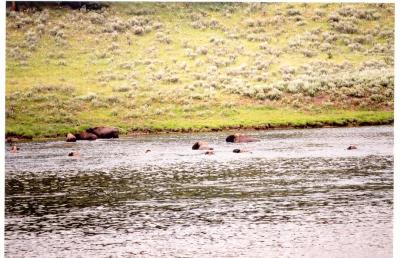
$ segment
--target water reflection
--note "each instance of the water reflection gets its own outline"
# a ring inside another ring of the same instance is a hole
[[[9,256],[42,256],[44,249],[50,256],[64,256],[72,253],[76,256],[92,257],[109,255],[190,256],[214,255],[225,256],[262,256],[266,254],[297,256],[315,253],[339,256],[348,243],[348,252],[358,257],[377,256],[391,256],[391,244],[393,177],[393,126],[271,131],[251,132],[262,141],[243,145],[253,153],[232,154],[233,145],[224,142],[224,134],[172,135],[147,136],[107,141],[68,143],[61,142],[25,143],[18,154],[6,154],[5,206],[6,218],[6,251]],[[214,156],[204,155],[202,151],[193,151],[189,148],[196,140],[207,140],[217,150]],[[72,150],[79,150],[82,158],[72,158],[65,155]],[[359,149],[350,151],[346,150],[347,144],[357,144]]]

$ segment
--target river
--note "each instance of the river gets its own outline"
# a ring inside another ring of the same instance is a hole
[[[147,135],[108,140],[84,141],[69,143],[61,141],[21,143],[19,153],[5,152],[5,239],[6,257],[243,257],[392,257],[393,199],[393,126],[374,126],[370,127],[245,131],[250,135],[260,138],[259,142],[236,144],[224,142],[228,132],[207,133]],[[198,140],[206,140],[215,150],[215,155],[205,155],[204,151],[192,150],[191,146]],[[246,148],[250,152],[232,153],[233,148]],[[80,157],[68,157],[70,151],[80,151]],[[345,149],[353,143],[359,148],[353,150]]]

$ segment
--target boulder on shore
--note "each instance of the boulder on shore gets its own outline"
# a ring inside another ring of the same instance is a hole
[[[66,142],[76,142],[77,139],[76,138],[73,134],[69,133],[68,133],[66,137]]]
[[[82,133],[75,134],[76,140],[96,140],[97,138],[97,136],[95,134],[89,133],[85,131],[84,132],[80,132]]]
[[[119,130],[116,128],[101,126],[100,127],[96,127],[87,129],[86,132],[89,133],[95,134],[97,137],[98,138],[108,139],[113,138],[119,138]]]

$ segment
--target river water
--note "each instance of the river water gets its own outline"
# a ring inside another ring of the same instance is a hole
[[[225,142],[226,133],[170,134],[70,143],[64,141],[21,143],[19,153],[6,152],[5,199],[5,239],[6,257],[244,257],[392,257],[393,197],[393,126],[261,131],[247,131],[246,134],[258,137],[261,142],[234,144]],[[215,155],[205,155],[203,151],[192,151],[191,147],[197,140],[207,140],[215,150]],[[233,148],[247,148],[249,153],[232,153]],[[68,157],[69,151],[80,151],[80,157]],[[346,150],[349,144],[357,144],[358,150]]]

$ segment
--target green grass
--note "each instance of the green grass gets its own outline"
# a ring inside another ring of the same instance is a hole
[[[28,136],[37,137],[42,137],[63,136],[69,132],[77,132],[86,128],[100,124],[111,125],[120,128],[121,132],[126,133],[139,131],[148,132],[158,132],[169,131],[184,132],[191,131],[195,132],[236,128],[265,128],[288,127],[341,126],[350,125],[377,124],[385,124],[393,122],[393,111],[361,111],[339,110],[312,111],[310,112],[298,111],[291,109],[271,109],[260,106],[246,106],[234,111],[230,109],[226,110],[217,109],[210,111],[205,115],[200,111],[194,112],[189,115],[182,112],[177,112],[177,114],[171,117],[159,116],[153,116],[146,118],[140,118],[135,121],[126,122],[119,119],[117,117],[113,118],[108,116],[107,112],[101,113],[97,113],[95,118],[88,115],[79,119],[87,122],[83,125],[77,126],[62,122],[62,118],[59,123],[42,123],[38,122],[14,123],[7,123],[7,132]]]
[[[394,30],[394,5],[358,4],[290,4],[148,3],[112,3],[103,15],[103,25],[90,22],[93,12],[65,9],[49,9],[47,21],[39,21],[38,15],[47,16],[42,12],[8,13],[6,35],[6,132],[33,137],[48,137],[61,136],[93,126],[106,125],[118,127],[124,133],[135,131],[198,131],[245,127],[258,127],[262,128],[286,126],[298,127],[332,125],[390,123],[393,119],[393,105],[394,77],[393,64],[387,61],[393,58],[394,37],[379,35],[381,30]],[[354,14],[370,9],[381,16],[377,19],[367,20],[355,17],[340,17],[358,27],[359,32],[355,34],[338,33],[327,18],[345,7],[355,8]],[[154,28],[142,35],[135,35],[128,22],[132,18],[150,20],[149,27],[158,22],[164,26],[160,29]],[[265,35],[270,39],[266,44],[282,53],[276,56],[260,49],[262,43],[247,40],[248,34]],[[362,45],[365,51],[353,51],[344,43],[344,39],[353,42],[358,36],[370,36],[370,41]],[[325,42],[323,34],[328,32],[335,35],[337,39],[331,42],[331,59],[319,46]],[[64,32],[66,45],[58,45],[56,37],[50,33],[60,23],[66,27],[55,31]],[[193,20],[207,23],[214,20],[219,22],[217,28],[196,29],[192,26]],[[116,18],[128,29],[103,32],[104,28],[112,24]],[[296,80],[303,81],[304,87],[288,91],[287,85]],[[282,66],[290,66],[297,70],[291,76],[280,73]],[[247,19],[259,20],[265,24],[248,28],[245,23]],[[188,56],[189,52],[195,53],[200,46],[207,49],[207,55],[197,54],[193,57]],[[294,18],[286,14],[288,9],[299,9],[301,16]],[[33,31],[38,43],[24,40],[29,31]],[[382,53],[370,52],[377,44],[383,44],[385,48]],[[243,66],[244,74],[228,75],[231,70]],[[279,93],[277,99],[268,99],[268,93],[272,88]],[[301,47],[290,48],[289,43],[300,37]],[[317,20],[312,19],[319,8],[327,14]],[[311,50],[317,54],[312,57],[303,56],[303,50]],[[153,10],[149,15],[132,15],[142,10]],[[170,44],[156,40],[160,35],[171,40]],[[259,69],[260,62],[271,62],[269,68]],[[33,22],[16,26],[22,19],[31,18]],[[283,23],[275,25],[272,20],[283,16]],[[212,38],[224,40],[223,45],[211,42]],[[306,22],[303,26],[296,26],[296,18]],[[44,25],[44,34],[37,33],[39,25]],[[237,34],[239,38],[229,38],[229,34]],[[373,62],[372,66],[366,66],[366,61]],[[265,87],[266,92],[254,91]],[[177,78],[177,82],[171,82],[171,78]],[[316,87],[314,91],[307,91],[311,87]],[[309,72],[301,71],[308,66]],[[218,64],[227,61],[227,66]]]

